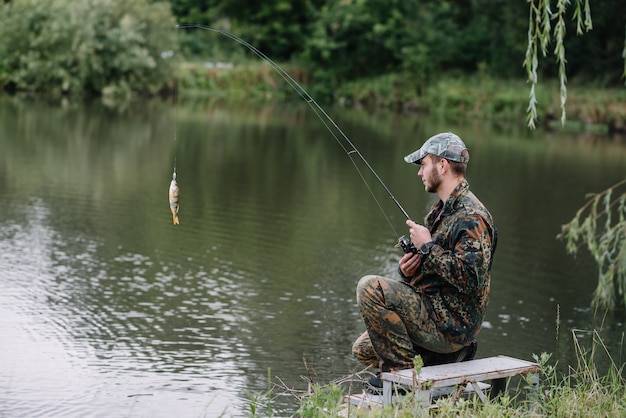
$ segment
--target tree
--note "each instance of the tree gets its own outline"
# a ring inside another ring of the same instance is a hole
[[[199,24],[217,27],[229,31],[236,31],[237,35],[276,60],[289,60],[295,54],[300,52],[307,36],[309,27],[316,16],[316,9],[325,1],[321,0],[292,1],[288,0],[270,0],[264,1],[242,0],[171,0],[173,10],[180,24]],[[195,55],[201,55],[212,49],[206,42],[206,37],[202,36],[200,41],[194,39],[193,33],[186,33],[184,41],[186,50]]]
[[[423,82],[436,67],[445,64],[451,53],[452,36],[447,37],[445,33],[454,33],[454,21],[445,15],[452,11],[448,1],[428,1],[420,3],[416,0],[334,0],[328,2],[320,9],[311,33],[307,39],[301,57],[312,69],[317,83],[321,82],[331,86],[355,79],[375,77],[391,73],[404,71],[411,77],[415,76],[417,83]],[[434,48],[437,42],[443,42],[439,49]]]
[[[577,254],[580,245],[586,245],[598,265],[598,285],[595,292],[594,303],[597,307],[612,309],[619,305],[626,306],[626,193],[616,196],[616,191],[626,187],[626,178],[602,192],[591,195],[587,203],[580,208],[573,219],[562,227],[562,231],[558,237],[566,241],[566,249],[571,254]]]
[[[171,58],[176,47],[175,23],[168,3],[162,2],[150,3],[146,0],[108,0],[77,2],[70,0],[43,1],[39,0],[15,0],[10,3],[0,4],[0,84],[21,90],[127,95],[133,92],[155,92],[171,79],[172,71]]]
[[[544,58],[548,55],[550,44],[554,42],[553,54],[557,64],[560,90],[561,123],[564,124],[566,120],[567,84],[566,62],[566,34],[568,30],[568,12],[572,12],[572,21],[569,25],[569,30],[574,29],[578,36],[593,30],[590,1],[586,0],[556,0],[552,10],[552,0],[527,0],[530,7],[528,26],[528,38],[526,54],[523,64],[526,70],[530,87],[529,101],[527,118],[529,127],[534,130],[538,118],[537,109],[536,88],[538,81],[539,51]],[[622,76],[626,81],[626,42],[622,31],[619,35],[622,40],[620,48],[616,40],[615,28],[620,26],[623,31],[623,23],[615,20],[616,16],[626,16],[626,2],[609,2],[601,2],[599,19],[602,24],[602,35],[592,38],[595,47],[585,49],[580,41],[574,51],[579,50],[578,61],[591,62],[591,72],[597,74],[607,73],[607,55],[613,55],[615,60],[619,59],[619,54],[623,58],[624,66]],[[573,1],[573,12],[569,4]],[[609,22],[619,24],[610,26]]]
[[[573,219],[563,226],[558,238],[566,241],[566,249],[571,254],[577,254],[579,246],[585,244],[598,265],[598,285],[595,292],[594,306],[613,310],[617,305],[626,306],[626,191],[615,198],[615,191],[626,186],[626,180],[622,180],[600,193],[592,194],[586,204],[579,209]],[[528,112],[528,126],[534,129],[537,118],[535,88],[537,83],[538,55],[539,47],[543,56],[547,55],[548,45],[551,41],[555,41],[554,54],[558,67],[558,73],[560,84],[561,112],[561,123],[565,122],[566,114],[565,105],[567,98],[566,56],[565,52],[566,16],[569,0],[556,0],[556,12],[552,12],[550,0],[528,0],[530,7],[528,34],[528,46],[524,63],[531,85]],[[589,0],[575,0],[573,16],[577,34],[582,34],[593,29]],[[622,54],[625,61],[625,69],[623,74],[626,78],[626,41]],[[554,19],[555,25],[551,27]]]
[[[418,92],[435,76],[443,72],[465,74],[480,70],[494,76],[514,76],[519,73],[519,67],[524,51],[525,39],[523,35],[527,23],[524,3],[501,0],[332,0],[326,2],[320,9],[305,44],[302,56],[313,70],[317,79],[330,80],[335,84],[360,78],[376,77],[389,74],[397,74],[416,85]]]

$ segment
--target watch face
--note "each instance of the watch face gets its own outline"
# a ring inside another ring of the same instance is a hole
[[[429,254],[430,250],[433,245],[432,241],[428,243],[422,244],[420,247],[420,253],[424,255]]]

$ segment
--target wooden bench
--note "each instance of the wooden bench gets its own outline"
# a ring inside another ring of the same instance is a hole
[[[418,375],[413,369],[403,370],[381,373],[381,379],[383,383],[383,393],[382,397],[383,405],[391,404],[394,383],[405,386],[411,389],[416,399],[427,408],[431,403],[433,394],[437,389],[469,384],[483,402],[486,398],[479,383],[484,380],[501,379],[519,375],[538,372],[540,367],[538,364],[505,356],[498,356],[462,362],[423,367]]]
[[[384,406],[390,404],[396,399],[396,388],[401,387],[408,388],[412,395],[425,408],[429,408],[433,400],[438,397],[449,395],[458,391],[469,393],[475,393],[481,400],[485,401],[486,397],[483,390],[491,386],[482,381],[489,380],[504,380],[512,376],[537,373],[540,368],[539,364],[505,356],[498,356],[462,362],[423,367],[418,375],[414,369],[408,369],[381,373],[381,379],[383,383],[382,395],[363,394],[350,396],[350,402],[361,407]]]

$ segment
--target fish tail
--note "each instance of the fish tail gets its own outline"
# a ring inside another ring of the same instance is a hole
[[[174,225],[178,225],[179,223],[179,219],[177,215],[173,215],[173,223]]]

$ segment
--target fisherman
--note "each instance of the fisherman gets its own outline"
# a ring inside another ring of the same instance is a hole
[[[475,340],[484,317],[490,290],[490,272],[497,241],[497,232],[491,215],[487,209],[470,190],[465,175],[470,153],[461,139],[453,133],[440,133],[428,139],[421,148],[405,157],[405,162],[420,165],[418,173],[427,192],[437,194],[440,199],[425,216],[424,226],[407,219],[411,240],[417,250],[416,254],[409,252],[400,259],[398,270],[401,280],[372,275],[361,278],[357,287],[357,304],[366,329],[353,345],[353,354],[362,364],[387,371],[414,367],[413,359],[420,354],[425,365],[445,363],[466,360],[475,354]],[[378,377],[369,380],[374,387],[383,387]]]

